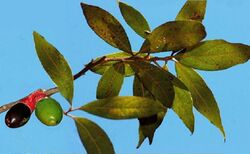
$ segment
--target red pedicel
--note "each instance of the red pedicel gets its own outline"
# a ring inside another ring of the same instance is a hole
[[[5,117],[5,122],[8,127],[13,128],[17,128],[22,126],[26,124],[35,108],[37,102],[46,97],[48,97],[47,96],[43,90],[40,89],[32,93],[26,97],[18,101],[20,102],[10,108]]]
[[[30,108],[31,112],[33,112],[35,108],[37,102],[46,97],[47,97],[46,93],[41,89],[38,90],[32,93],[26,97],[20,100],[20,103],[24,103],[26,105]]]

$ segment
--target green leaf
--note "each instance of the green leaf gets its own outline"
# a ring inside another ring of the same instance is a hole
[[[139,35],[144,38],[146,38],[147,34],[147,32],[150,32],[150,28],[146,20],[142,14],[139,11],[132,7],[127,4],[123,3],[124,2],[119,2],[119,7],[122,15],[128,25]]]
[[[222,125],[220,114],[220,112],[216,101],[213,95],[211,90],[208,87],[200,75],[192,69],[184,66],[179,63],[176,63],[176,71],[179,79],[183,81],[183,82],[187,87],[190,90],[193,100],[194,107],[203,115],[213,124],[220,129],[225,139],[225,134],[224,129]]]
[[[172,107],[173,110],[179,117],[190,131],[192,134],[194,131],[194,123],[193,106],[193,102],[191,94],[188,89],[182,81],[169,72],[168,74],[168,78],[172,78],[171,82],[172,81],[174,88],[175,95],[174,100]]]
[[[55,47],[45,40],[45,38],[36,32],[33,33],[34,38],[35,46],[37,54],[41,63],[43,67],[50,77],[58,87],[59,90],[62,95],[68,100],[71,105],[72,103],[74,88],[73,81],[73,77],[71,69],[67,62],[63,56]]]
[[[172,108],[173,110],[179,117],[190,131],[192,134],[194,131],[194,122],[193,107],[193,103],[192,98],[190,93],[187,89],[183,89],[177,86],[174,86],[175,94],[175,96]]]
[[[176,18],[176,20],[193,20],[202,21],[204,18],[206,10],[206,5],[207,1],[205,0],[187,0],[187,1],[178,14]]]
[[[104,99],[100,99],[89,103],[81,107],[80,109],[89,113],[100,116],[105,118],[114,119],[127,119],[138,118],[147,117],[156,114],[156,113],[165,111],[166,109],[162,104],[155,101],[154,100],[142,97],[130,96],[116,96],[118,97],[113,97]]]
[[[235,65],[243,63],[248,61],[250,57],[250,46],[242,44],[236,43],[230,43],[223,40],[209,40],[211,41],[206,41],[202,42],[190,49],[185,52],[178,55],[177,55],[176,59],[178,59],[181,64],[194,68],[204,70],[212,71],[217,70],[221,70],[229,68]]]
[[[124,29],[117,19],[114,17],[108,12],[96,6],[89,5],[82,3],[81,2],[81,6],[83,10],[83,13],[86,19],[88,24],[96,34],[112,46],[128,53],[132,53],[130,42]]]
[[[120,62],[119,62],[110,67],[103,75],[98,84],[97,91],[97,99],[101,99],[116,96],[118,96],[123,83],[124,78],[125,68],[124,63]]]
[[[102,64],[100,64],[91,69],[91,71],[101,75],[103,75],[106,70],[111,66],[116,63],[118,62],[114,61],[108,61],[110,62],[106,62]],[[112,53],[104,56],[108,57],[106,58],[126,58],[131,57],[131,55],[127,53],[123,52],[114,52],[116,53]],[[134,72],[130,66],[130,65],[125,63],[125,76],[128,77],[134,75]],[[139,54],[136,56],[138,56],[142,57],[146,55],[147,54]],[[97,58],[95,61],[99,60],[101,58]]]
[[[138,148],[139,148],[145,139],[148,138],[150,146],[152,144],[154,135],[156,130],[161,124],[165,116],[166,112],[161,112],[157,114],[146,118],[140,118],[139,121],[140,124],[139,129],[139,141],[137,147]]]
[[[170,108],[172,105],[174,98],[174,92],[173,85],[171,81],[174,78],[170,77],[169,79],[169,73],[158,67],[149,63],[140,61],[131,61],[133,62],[128,62],[132,68],[136,73],[139,79],[143,84],[148,91],[159,101],[165,106]]]
[[[141,118],[138,119],[140,124],[139,127],[139,141],[137,147],[138,149],[147,137],[149,140],[150,145],[153,141],[154,134],[156,130],[161,124],[163,120],[166,113],[167,112],[161,112],[159,113],[149,117]],[[133,86],[133,95],[136,96],[146,97],[152,99],[154,99],[154,96],[147,90],[145,88],[141,82],[139,80],[137,76],[135,76]]]
[[[101,129],[98,125],[91,121],[87,119],[83,118],[74,117],[74,119],[81,141],[85,148],[87,153],[90,154],[115,154],[115,152],[112,144],[109,138],[102,128]]]
[[[206,34],[205,28],[200,22],[191,20],[189,21],[174,21],[168,22],[158,27],[150,33],[140,49],[140,52],[145,53],[151,53],[167,51],[173,51],[171,50],[177,51],[194,45],[198,43],[203,39],[205,38]]]

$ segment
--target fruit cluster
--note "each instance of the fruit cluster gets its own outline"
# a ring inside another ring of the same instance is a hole
[[[54,99],[46,95],[46,93],[42,90],[37,90],[28,96],[22,99],[16,104],[12,107],[10,108],[5,117],[5,122],[8,127],[13,128],[17,128],[22,126],[26,124],[30,118],[30,117],[34,110],[35,110],[35,114],[38,119],[44,124],[48,126],[54,126],[58,125],[61,121],[63,116],[63,112],[62,108],[58,102]]]

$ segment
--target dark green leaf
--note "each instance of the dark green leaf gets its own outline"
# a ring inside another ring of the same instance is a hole
[[[111,66],[116,63],[118,62],[115,61],[111,61],[98,65],[91,69],[91,71],[92,71],[98,74],[104,74],[105,71]],[[131,55],[127,53],[123,52],[116,52],[111,54],[105,55],[107,58],[126,58],[131,57]],[[128,77],[134,75],[134,70],[133,72],[132,68],[129,66],[130,65],[125,63],[125,76]],[[136,55],[139,56],[145,56],[145,54],[138,54],[140,55]],[[95,61],[99,60],[101,58],[97,58]]]
[[[175,51],[192,46],[198,43],[203,39],[204,39],[206,35],[205,28],[200,22],[191,20],[189,21],[174,21],[168,22],[158,27],[150,33],[140,49],[140,52],[145,53],[149,53],[147,52],[153,53],[158,52],[169,51],[174,50]]]
[[[143,118],[139,118],[140,125],[139,128],[139,141],[137,147],[138,149],[147,137],[149,140],[150,145],[153,141],[154,134],[156,130],[161,124],[163,120],[166,113],[167,112],[161,112],[157,114],[149,117]],[[139,80],[137,76],[136,75],[134,79],[133,90],[133,95],[136,96],[147,97],[153,99],[154,99],[154,95],[153,97],[148,90],[146,90],[142,83]]]
[[[194,131],[194,122],[193,107],[193,103],[191,95],[189,91],[185,89],[179,88],[178,86],[174,86],[175,94],[175,96],[172,108],[174,111],[180,118],[186,126],[190,131],[192,134]]]
[[[122,2],[119,2],[119,7],[122,15],[125,20],[130,27],[139,35],[144,38],[146,38],[147,34],[147,32],[150,32],[150,28],[146,20],[142,14],[139,11],[132,7]]]
[[[176,20],[193,20],[202,21],[204,18],[206,10],[206,5],[207,1],[205,0],[187,0],[187,1],[178,14],[176,18]]]
[[[225,133],[222,124],[221,120],[220,113],[217,103],[211,91],[206,84],[200,75],[192,69],[184,66],[179,63],[176,63],[176,71],[179,79],[183,81],[183,83],[187,86],[191,93],[193,100],[194,107],[203,115],[213,124],[217,127],[219,128],[225,138]]]
[[[132,68],[136,73],[137,74],[139,79],[143,84],[148,91],[158,100],[167,107],[172,107],[172,105],[174,97],[174,92],[173,85],[171,81],[174,78],[170,77],[169,78],[169,73],[158,67],[149,63],[144,62],[140,61],[132,61],[134,62],[129,62],[129,63]]]
[[[132,53],[130,43],[126,33],[124,29],[117,19],[114,17],[108,12],[96,6],[89,5],[82,3],[81,4],[84,15],[86,19],[88,24],[96,34],[108,43],[114,47],[118,48],[125,52]]]
[[[180,54],[176,57],[179,61],[181,64],[194,68],[204,70],[208,70],[210,71],[226,69],[231,67],[235,65],[243,63],[249,60],[250,56],[250,47],[247,45],[235,43],[230,43],[223,40],[212,40],[208,41],[204,41],[185,52]]]
[[[116,96],[118,96],[123,83],[124,78],[125,68],[124,63],[120,62],[119,62],[110,67],[103,75],[98,84],[97,91],[97,99],[101,99]]]
[[[88,119],[75,117],[74,119],[81,141],[85,148],[87,153],[90,154],[115,154],[115,152],[112,144],[109,138],[102,128],[101,128],[96,124]]]
[[[152,144],[154,135],[156,130],[161,124],[165,116],[166,112],[161,112],[157,114],[146,118],[143,118],[139,119],[140,124],[139,129],[139,141],[137,147],[138,148],[139,148],[145,139],[148,138],[149,140],[149,144]]]
[[[80,108],[82,110],[90,113],[96,115],[106,118],[113,119],[128,119],[137,118],[148,117],[157,113],[165,111],[166,109],[162,104],[155,101],[154,100],[142,97],[130,96],[116,96],[118,97],[114,97],[103,99],[97,100],[89,103],[85,105]]]
[[[46,39],[36,32],[33,33],[34,38],[36,51],[41,63],[45,70],[58,87],[61,94],[68,100],[70,104],[72,104],[73,94],[74,91],[73,78],[72,72],[67,62],[63,56],[55,47],[45,40]]]

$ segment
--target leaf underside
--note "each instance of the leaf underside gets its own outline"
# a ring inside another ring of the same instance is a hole
[[[140,118],[147,117],[151,116],[160,112],[164,112],[166,109],[162,104],[151,99],[146,98],[142,97],[130,96],[115,96],[117,97],[112,97],[104,99],[100,99],[89,103],[81,107],[80,110],[86,111],[87,112],[104,118],[113,119],[118,119],[116,120],[123,119],[127,119]]]

